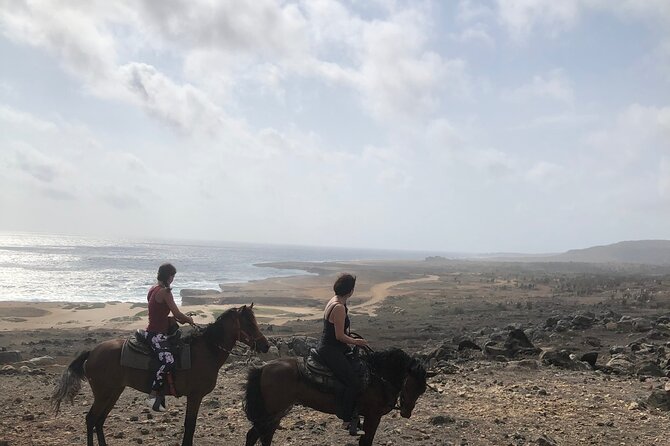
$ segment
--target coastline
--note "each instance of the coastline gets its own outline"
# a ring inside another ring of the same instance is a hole
[[[212,322],[217,315],[231,307],[254,303],[254,310],[259,323],[273,325],[283,325],[291,321],[320,319],[324,303],[332,296],[332,284],[339,273],[345,271],[354,271],[357,275],[356,292],[349,309],[354,313],[375,316],[377,307],[390,295],[394,293],[394,287],[426,281],[437,280],[439,276],[409,273],[402,274],[384,269],[391,264],[398,266],[407,262],[394,262],[362,261],[355,262],[268,262],[263,266],[270,267],[298,266],[309,274],[273,277],[241,283],[221,284],[222,291],[189,289],[181,291],[181,311],[194,313],[195,323],[204,324]],[[133,330],[145,327],[147,322],[146,303],[113,301],[99,302],[15,301],[0,301],[0,332],[12,330],[68,329],[72,328],[93,329]]]

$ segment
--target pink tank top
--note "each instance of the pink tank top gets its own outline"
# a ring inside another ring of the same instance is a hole
[[[161,303],[155,300],[155,298],[158,293],[163,287],[158,284],[150,289],[147,296],[148,304],[148,311],[149,323],[146,329],[147,332],[162,333],[167,334],[169,329],[168,315],[170,314],[170,310],[168,306],[165,302]]]

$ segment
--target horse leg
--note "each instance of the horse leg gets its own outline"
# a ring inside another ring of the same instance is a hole
[[[359,442],[359,446],[371,446],[377,429],[381,419],[380,415],[374,414],[376,415],[367,415],[364,417],[363,430],[366,433],[360,437]]]
[[[272,440],[275,432],[279,425],[279,421],[272,421],[265,425],[260,433],[260,438],[262,446],[271,446]]]
[[[105,446],[106,444],[103,431],[103,425],[109,413],[118,399],[124,388],[122,387],[104,395],[94,393],[94,402],[86,416],[87,436],[87,446],[93,446],[93,431],[95,430],[99,446]]]
[[[106,404],[106,398],[103,402],[103,398],[99,396],[95,396],[94,401],[86,416],[87,438],[87,446],[94,446],[93,437],[93,432],[96,427],[99,418],[104,411]],[[102,443],[100,439],[101,435],[96,428],[99,446],[105,446],[104,435],[102,438]]]
[[[107,397],[105,406],[103,410],[95,423],[95,428],[98,439],[99,446],[106,446],[106,441],[104,435],[103,428],[104,422],[116,403],[124,388],[122,388],[114,391]]]
[[[193,442],[193,438],[197,419],[197,416],[202,399],[202,395],[196,396],[187,396],[187,406],[184,427],[185,427],[183,440],[182,442],[182,446],[192,446]]]
[[[260,438],[260,435],[256,427],[251,427],[247,433],[245,446],[254,446],[259,438]]]

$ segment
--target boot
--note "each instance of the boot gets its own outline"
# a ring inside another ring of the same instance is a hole
[[[157,412],[166,412],[166,407],[165,397],[161,392],[160,394],[152,392],[147,400],[147,405]]]
[[[352,415],[351,420],[348,427],[349,435],[354,436],[358,436],[364,434],[362,430],[362,426],[360,422],[360,418],[356,409]]]

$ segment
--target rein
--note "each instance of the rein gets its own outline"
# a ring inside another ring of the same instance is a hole
[[[251,336],[239,326],[239,318],[236,322],[238,326],[238,335],[231,349],[224,348],[222,344],[218,343],[214,344],[217,349],[226,353],[229,355],[238,356],[244,356],[243,354],[232,352],[238,342],[240,341],[251,344],[250,346],[250,350],[255,350],[257,345],[258,339]],[[191,326],[198,332],[200,333],[204,331],[205,327],[194,322]]]

